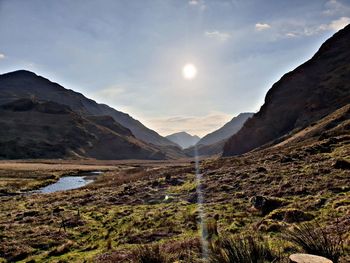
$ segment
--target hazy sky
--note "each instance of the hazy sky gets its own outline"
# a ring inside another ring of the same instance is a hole
[[[105,103],[132,116],[163,135],[182,130],[201,136],[219,127],[240,112],[257,111],[263,103],[265,93],[281,76],[312,56],[326,39],[350,22],[350,0],[160,0],[21,0],[0,0],[0,73],[21,69],[31,70],[99,102]],[[188,62],[193,63],[199,71],[194,80],[185,80],[181,75],[182,67]]]

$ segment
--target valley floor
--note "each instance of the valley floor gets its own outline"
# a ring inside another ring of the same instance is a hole
[[[197,201],[195,168],[193,163],[188,160],[174,162],[108,161],[73,161],[51,160],[52,161],[0,162],[0,262],[121,262],[135,258],[134,249],[140,244],[159,243],[166,254],[181,262],[200,262],[199,215]],[[203,178],[201,186],[204,196],[204,208],[206,224],[214,226],[219,235],[254,235],[258,233],[268,238],[272,246],[285,257],[300,249],[282,238],[283,232],[292,226],[305,222],[318,222],[328,231],[342,237],[344,249],[341,261],[348,262],[350,245],[350,172],[348,165],[350,161],[350,136],[345,133],[333,137],[299,142],[294,142],[292,146],[275,147],[250,153],[239,157],[202,160],[199,165]],[[95,182],[79,189],[48,194],[23,194],[58,180],[63,175],[96,170],[104,171]],[[278,206],[260,209],[253,206],[251,199],[258,196],[278,201]]]

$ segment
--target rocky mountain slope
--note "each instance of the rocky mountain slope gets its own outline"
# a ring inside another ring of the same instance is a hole
[[[332,112],[350,102],[350,25],[348,25],[325,42],[318,51],[311,59],[294,70],[284,75],[267,93],[264,104],[261,108],[259,112],[246,122],[243,127],[238,133],[231,137],[225,145],[223,155],[227,156],[241,154],[275,140],[293,131],[302,129]]]
[[[29,99],[19,99],[0,106],[0,159],[7,159],[62,158],[82,158],[111,159],[163,159],[167,157],[158,149],[147,144],[135,138],[130,130],[122,126],[109,116],[90,116],[84,117],[72,111],[68,106],[52,102],[39,102]]]
[[[167,139],[175,143],[184,149],[194,145],[200,140],[200,137],[193,135],[193,136],[185,132],[180,132],[176,133],[166,136]]]
[[[184,150],[185,154],[189,156],[194,156],[196,153],[200,156],[210,156],[222,154],[223,150],[226,140],[239,131],[247,120],[255,114],[251,113],[241,113],[223,126],[217,130],[213,132],[208,134],[198,141],[196,145],[197,149],[194,147],[190,147]]]
[[[21,98],[35,98],[38,100],[51,101],[66,105],[76,112],[83,115],[112,116],[114,120],[132,131],[136,138],[155,145],[165,146],[170,145],[175,146],[174,143],[161,136],[153,130],[147,128],[140,122],[134,119],[127,114],[123,113],[103,104],[99,104],[92,100],[87,98],[83,95],[72,90],[68,90],[56,83],[50,81],[29,71],[20,70],[18,71],[12,72],[0,75],[0,105]]]
[[[229,138],[240,130],[245,122],[246,122],[248,118],[252,117],[255,113],[240,113],[239,115],[235,117],[230,121],[220,128],[208,134],[201,139],[197,144],[200,145],[209,145],[217,143],[223,140],[225,140]]]

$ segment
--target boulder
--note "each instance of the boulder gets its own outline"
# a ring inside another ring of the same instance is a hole
[[[332,261],[326,258],[320,256],[308,254],[293,254],[291,255],[290,255],[289,259],[291,263],[332,263]]]
[[[343,170],[347,169],[346,170],[350,169],[350,162],[347,161],[343,159],[338,159],[340,160],[336,160],[333,164],[332,166],[337,169],[345,169]]]
[[[254,208],[262,213],[262,215],[266,215],[270,213],[272,211],[286,204],[285,203],[285,202],[277,198],[273,198],[269,197],[261,196],[258,195],[251,198],[250,201]]]

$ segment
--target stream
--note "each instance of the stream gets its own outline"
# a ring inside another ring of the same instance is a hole
[[[54,183],[41,188],[35,191],[37,193],[54,193],[54,192],[70,190],[80,188],[87,185],[91,183],[95,180],[98,175],[102,174],[102,172],[100,171],[93,171],[89,172],[85,172],[78,175],[70,176],[65,176],[61,177],[58,181]]]

